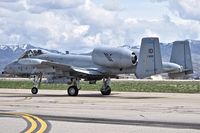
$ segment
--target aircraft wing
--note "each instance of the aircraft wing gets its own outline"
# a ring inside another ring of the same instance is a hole
[[[72,67],[74,71],[85,74],[90,75],[102,75],[103,73],[99,70],[95,68],[82,68],[76,67]]]
[[[103,73],[99,70],[97,69],[99,68],[86,68],[74,67],[70,65],[60,63],[56,62],[53,62],[46,60],[31,58],[28,58],[24,59],[20,59],[18,62],[23,65],[29,65],[34,66],[38,68],[54,67],[52,68],[57,69],[64,71],[70,72],[83,74],[90,75],[102,75]]]

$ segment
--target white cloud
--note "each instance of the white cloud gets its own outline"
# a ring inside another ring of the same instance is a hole
[[[170,7],[170,9],[176,14],[185,19],[191,19],[199,21],[200,19],[200,1],[198,0],[171,0],[169,1]]]
[[[86,0],[85,4],[84,4],[78,8],[79,9],[74,12],[77,16],[78,14],[77,18],[82,22],[88,24],[92,26],[96,26],[94,28],[107,28],[111,27],[116,24],[120,22],[121,21],[118,17],[117,14],[118,16],[117,12],[113,12],[109,10],[104,9],[104,8],[93,3],[89,0]],[[99,30],[101,29],[97,29]]]
[[[84,1],[82,0],[47,0],[39,1],[27,0],[27,4],[29,5],[29,11],[33,13],[39,13],[50,10],[55,10],[55,9],[59,10],[66,9],[75,8],[84,3]]]
[[[18,0],[1,0],[1,2],[16,2],[20,0]]]
[[[198,0],[152,0],[155,2],[168,2],[168,8],[170,13],[171,11],[170,17],[168,16],[165,18],[168,19],[168,17],[170,21],[169,22],[174,24],[175,26],[175,30],[172,31],[177,34],[178,34],[177,39],[200,39],[200,22],[199,24],[200,16],[200,1]]]
[[[16,11],[14,12],[18,11],[16,12],[24,10],[25,8],[23,1],[23,0],[22,1],[18,0],[2,0],[4,1],[0,1],[0,8],[3,8],[7,10]]]
[[[121,4],[119,0],[104,0],[102,6],[104,9],[112,11],[116,11],[123,10],[123,6],[122,8]]]
[[[156,19],[145,19],[121,16],[121,9],[119,1],[112,1],[113,4],[97,4],[90,0],[79,0],[75,1],[67,0],[48,0],[44,1],[22,0],[5,0],[0,3],[0,43],[16,44],[29,43],[42,47],[55,49],[63,51],[67,50],[78,51],[84,51],[100,45],[118,46],[126,44],[132,45],[135,44],[139,44],[142,37],[151,36],[159,36],[161,41],[168,42],[185,39],[200,39],[200,25],[196,18],[192,20],[187,19],[181,16],[181,14],[175,15],[167,14],[162,17],[164,18]],[[168,7],[173,8],[173,13],[180,11],[177,5],[181,2],[174,2],[174,7],[170,6]],[[189,14],[190,8],[181,5]],[[171,0],[168,0],[169,4],[173,5]],[[160,2],[165,0],[156,0]],[[194,11],[190,11],[194,15]]]
[[[169,6],[169,10],[176,15],[184,19],[190,19],[199,21],[200,19],[200,1],[198,0],[153,0],[151,1],[158,2],[168,2]]]

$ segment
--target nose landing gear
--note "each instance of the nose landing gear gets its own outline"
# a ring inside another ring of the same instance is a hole
[[[40,86],[42,79],[42,74],[38,74],[40,75],[35,75],[33,81],[33,86],[31,90],[32,94],[37,94],[38,92],[38,88],[40,88]]]

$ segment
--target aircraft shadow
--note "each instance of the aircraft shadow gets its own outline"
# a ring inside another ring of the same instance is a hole
[[[136,96],[138,97],[132,96],[134,97],[126,96],[121,96],[117,94],[119,93],[112,93],[111,95],[107,96],[101,95],[100,93],[97,93],[93,94],[80,94],[77,96],[73,98],[79,97],[94,98],[94,97],[103,98],[112,98],[127,99],[153,99],[166,98],[168,97],[161,97],[145,96]],[[0,96],[1,97],[63,97],[70,98],[68,97],[72,98],[66,94],[62,95],[63,94],[38,94],[36,95],[28,93],[22,93],[24,94],[20,93],[0,93],[3,94],[7,94],[5,95]]]

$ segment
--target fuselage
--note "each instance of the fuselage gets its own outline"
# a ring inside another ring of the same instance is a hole
[[[45,53],[47,54],[37,55],[39,56],[29,57],[32,58],[47,60],[53,62],[64,64],[76,67],[85,68],[96,68],[103,71],[104,73],[112,75],[123,74],[130,74],[130,73],[134,74],[137,66],[137,64],[130,67],[120,68],[116,68],[100,66],[95,64],[92,59],[92,56],[88,55],[76,55],[68,54],[64,55],[51,53]],[[35,66],[27,65],[23,65],[17,62],[21,59],[19,59],[7,65],[4,70],[5,73],[10,73],[18,75],[23,74],[33,74],[31,73],[35,68]],[[178,65],[173,63],[167,62],[163,62],[163,72],[170,73],[176,72],[180,72],[182,68]]]

